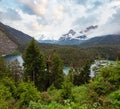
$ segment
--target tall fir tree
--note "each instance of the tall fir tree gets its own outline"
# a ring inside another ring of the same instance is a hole
[[[89,82],[90,78],[90,61],[87,60],[83,66],[83,69],[82,67],[80,75],[81,79],[81,84],[84,84]]]
[[[38,89],[43,91],[44,89],[45,91],[45,83],[46,75],[45,68],[44,57],[42,53],[41,53],[39,48],[35,40],[33,39],[32,39],[25,51],[23,56],[24,62],[24,71],[25,79],[27,80],[34,81],[34,82]]]
[[[77,86],[88,83],[90,79],[90,62],[87,60],[84,64],[80,70],[76,70],[74,74],[74,82],[73,80],[74,85],[79,85]]]
[[[52,62],[52,66],[51,64],[52,68],[51,66],[50,78],[50,82],[51,86],[52,84],[57,88],[59,88],[57,89],[61,88],[62,83],[64,79],[63,68],[63,64],[61,59],[58,54],[54,54],[53,57]]]

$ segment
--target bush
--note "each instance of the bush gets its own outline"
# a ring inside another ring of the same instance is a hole
[[[42,103],[45,104],[47,104],[51,102],[52,100],[52,98],[48,92],[42,92],[41,95],[42,99],[41,97],[42,101]]]
[[[77,86],[73,88],[72,89],[73,102],[77,103],[82,104],[87,102],[88,95],[87,91],[87,87],[84,85],[82,86],[77,87],[79,86]]]
[[[56,89],[53,85],[49,87],[47,92],[48,92],[50,96],[51,94],[52,100],[52,101],[61,102],[59,103],[63,102],[63,100],[61,96],[61,94],[62,90],[58,89],[60,90]]]
[[[62,88],[61,97],[63,97],[63,99],[71,99],[72,97],[71,91],[73,86],[72,82],[71,82],[67,80],[66,79],[63,83]]]
[[[9,106],[9,102],[8,102],[10,98],[11,100],[12,96],[10,95],[12,95],[9,88],[5,86],[2,84],[0,84],[0,109],[7,109]]]
[[[36,89],[38,88],[34,88],[36,87],[31,83],[24,82],[20,82],[18,85],[17,92],[17,97],[19,100],[20,105],[24,105],[28,106],[31,100],[32,101],[37,102],[37,101],[41,101],[41,93]]]
[[[42,105],[38,102],[36,102],[30,101],[28,109],[44,109]]]
[[[4,78],[0,81],[3,85],[4,84],[5,87],[7,87],[12,95],[12,97],[16,97],[16,86],[15,82],[10,78],[6,77]]]
[[[111,93],[107,98],[108,101],[106,101],[113,105],[114,109],[119,109],[120,107],[120,89],[116,91]]]

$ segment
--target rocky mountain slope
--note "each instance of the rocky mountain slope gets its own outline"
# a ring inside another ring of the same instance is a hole
[[[7,38],[7,34],[3,31],[0,30],[0,54],[8,54],[14,51],[18,48],[18,45],[11,40],[10,40],[8,36]]]
[[[17,49],[22,47],[26,45],[32,38],[33,37],[29,37],[31,36],[25,34],[20,31],[17,30],[13,28],[8,26],[1,23],[0,24],[0,54],[7,54],[11,53]]]

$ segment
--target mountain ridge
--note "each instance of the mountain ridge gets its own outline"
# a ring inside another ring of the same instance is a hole
[[[94,37],[88,40],[87,40],[79,45],[79,46],[83,46],[87,47],[90,46],[88,47],[92,46],[96,46],[103,45],[101,46],[105,45],[103,46],[109,45],[107,46],[112,45],[112,46],[116,45],[120,45],[120,34],[108,34],[110,35],[105,35],[97,37]]]
[[[29,42],[32,38],[32,37],[24,33],[9,26],[5,25],[4,24],[0,22],[0,47],[1,45],[0,50],[0,54],[8,54],[13,52],[14,51],[15,51],[20,48],[24,46],[28,43],[29,43]]]

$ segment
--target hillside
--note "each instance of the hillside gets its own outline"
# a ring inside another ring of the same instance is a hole
[[[18,45],[11,40],[9,39],[10,38],[6,36],[8,35],[4,32],[0,30],[0,54],[8,54],[14,51],[18,48]]]
[[[13,28],[8,26],[1,23],[0,24],[0,47],[1,45],[0,50],[0,54],[8,54],[14,51],[19,48],[19,49],[27,44],[32,38],[33,37],[29,37],[31,36],[25,34],[20,31],[17,30]]]
[[[120,35],[114,34],[110,35],[108,35],[97,37],[92,38],[88,40],[87,40],[80,44],[80,46],[85,46],[87,47],[90,46],[88,47],[93,46],[104,46],[102,45],[107,46],[109,46],[120,45]]]

